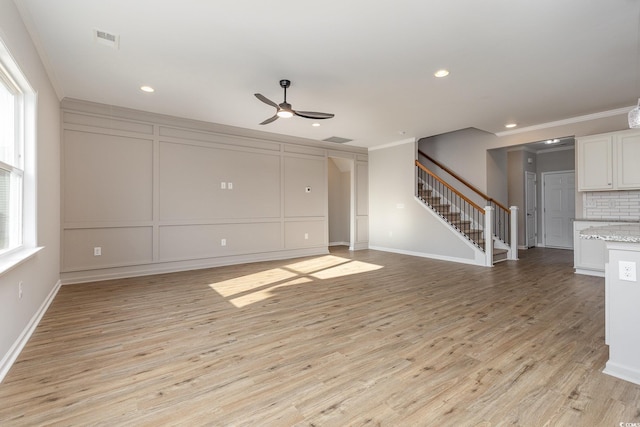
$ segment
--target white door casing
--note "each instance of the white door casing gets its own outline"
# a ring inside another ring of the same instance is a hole
[[[528,248],[536,246],[537,230],[537,203],[536,186],[537,186],[536,173],[525,171],[525,246]]]

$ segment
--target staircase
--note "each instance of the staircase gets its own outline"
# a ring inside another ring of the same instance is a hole
[[[451,212],[451,203],[444,203],[441,196],[435,195],[433,190],[426,188],[424,183],[418,182],[418,197],[440,216],[452,226],[463,234],[479,248],[484,248],[484,243],[483,230],[478,228],[473,228],[471,220],[462,220],[460,212]]]
[[[517,260],[517,252],[516,245],[509,245],[509,241],[513,236],[517,236],[510,223],[517,224],[516,212],[518,208],[506,209],[493,200],[482,194],[488,205],[482,208],[443,180],[416,160],[417,172],[417,198],[421,201],[433,212],[469,241],[476,249],[484,252],[487,266],[510,259]],[[489,242],[485,238],[485,230],[488,230]],[[472,191],[479,191],[472,187]]]

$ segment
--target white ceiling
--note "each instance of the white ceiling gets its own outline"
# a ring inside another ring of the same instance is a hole
[[[504,124],[513,121],[524,127],[635,105],[640,92],[639,26],[640,1],[636,0],[325,0],[318,2],[295,0],[15,0],[41,54],[59,95],[193,119],[321,140],[333,136],[353,139],[352,145],[369,147],[414,137],[426,137],[472,126],[493,133],[504,131]],[[276,112],[253,96],[257,91],[279,104],[283,94],[278,82],[285,78],[293,81],[287,97],[294,109],[335,113],[335,118],[321,121],[321,127],[311,127],[312,120],[295,117],[260,127],[259,123]],[[94,42],[94,28],[120,36],[119,50]],[[436,79],[432,74],[442,67],[452,71],[446,79]],[[157,92],[147,95],[138,89],[144,84],[153,86]]]

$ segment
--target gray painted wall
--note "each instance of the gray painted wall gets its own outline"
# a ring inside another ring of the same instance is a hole
[[[59,280],[60,236],[60,121],[58,100],[35,48],[13,2],[9,0],[0,0],[0,36],[37,94],[37,137],[36,141],[37,159],[34,170],[28,179],[35,179],[37,190],[35,208],[36,235],[28,238],[34,245],[44,247],[38,254],[0,276],[0,370],[8,364],[10,358],[17,355],[19,341],[28,336],[28,330],[33,324],[48,298],[57,288]],[[23,297],[18,299],[18,282],[23,283]]]
[[[522,149],[518,149],[514,151],[508,151],[507,156],[507,170],[508,198],[509,206],[517,206],[521,209],[518,210],[518,246],[522,248],[525,244],[525,214],[525,172],[536,172],[536,154]]]
[[[495,135],[477,129],[469,128],[445,134],[419,139],[419,146],[421,150],[430,155],[454,171],[466,180],[472,183],[482,191],[486,191],[486,147],[491,144],[496,137]]]
[[[575,169],[575,152],[573,148],[568,149],[546,150],[537,153],[537,167],[536,171],[539,175],[544,172],[569,171]]]
[[[499,202],[506,207],[510,207],[508,195],[507,163],[507,151],[503,149],[495,150],[487,150],[487,194]]]
[[[370,247],[388,251],[405,253],[442,259],[453,259],[464,262],[471,262],[475,260],[475,254],[472,248],[460,237],[429,212],[415,197],[415,174],[416,144],[413,140],[398,145],[369,151],[369,184],[371,188],[369,205],[370,209]]]

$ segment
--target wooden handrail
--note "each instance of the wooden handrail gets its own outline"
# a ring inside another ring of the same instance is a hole
[[[419,154],[425,157],[430,161],[466,186],[489,202],[493,202],[497,206],[510,214],[510,209],[504,206],[500,203],[494,199],[485,194],[448,168],[419,149],[418,152]]]
[[[415,165],[426,173],[430,175],[454,193],[476,209],[480,211],[484,214],[485,212],[484,208],[479,206],[467,197],[439,177],[434,173],[428,169],[417,160],[415,160]]]

